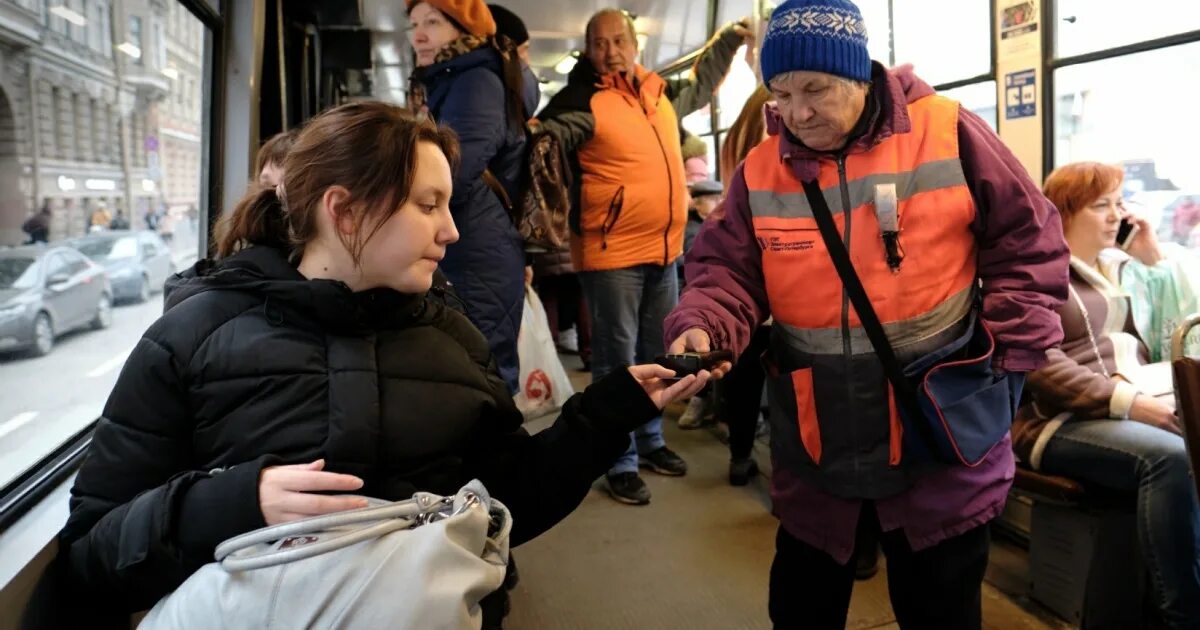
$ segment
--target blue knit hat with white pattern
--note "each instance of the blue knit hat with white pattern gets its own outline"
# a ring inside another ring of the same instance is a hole
[[[871,80],[871,62],[867,46],[867,30],[861,14],[856,5],[847,0],[788,0],[776,8],[772,14],[763,43],[761,54],[762,77],[767,84],[778,74],[799,70],[821,72],[863,82]]]

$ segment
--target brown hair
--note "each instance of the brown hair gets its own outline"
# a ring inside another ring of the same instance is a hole
[[[356,263],[360,260],[362,249],[386,219],[399,210],[408,197],[417,164],[417,143],[430,142],[441,148],[454,170],[458,160],[458,142],[452,131],[417,117],[403,108],[380,102],[357,102],[330,109],[313,118],[297,136],[283,163],[283,180],[278,189],[254,184],[233,210],[222,218],[217,234],[216,257],[221,259],[252,244],[267,245],[295,249],[316,238],[318,212],[324,194],[332,186],[343,186],[350,194],[348,205],[355,227],[352,236],[341,235],[342,241]],[[377,219],[369,234],[363,234],[363,225],[371,218]]]
[[[253,178],[256,179],[268,165],[273,164],[282,166],[287,155],[299,133],[298,128],[287,131],[281,132],[273,136],[262,144],[257,154]]]
[[[772,93],[760,84],[745,103],[739,115],[727,133],[722,142],[719,166],[722,180],[729,181],[739,165],[753,148],[763,141],[766,135],[766,122],[763,107],[773,99]]]
[[[1077,162],[1055,169],[1045,180],[1043,191],[1046,196],[1060,212],[1064,229],[1066,229],[1075,214],[1089,206],[1102,196],[1112,191],[1123,182],[1124,172],[1121,167],[1097,162]]]

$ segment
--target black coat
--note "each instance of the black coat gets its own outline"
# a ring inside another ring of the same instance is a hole
[[[555,425],[530,437],[491,359],[485,338],[460,314],[435,301],[382,289],[355,294],[340,282],[304,279],[276,249],[258,246],[243,251],[173,287],[166,314],[148,329],[128,360],[109,399],[72,491],[70,519],[59,537],[70,580],[82,591],[131,611],[149,607],[213,557],[214,548],[221,540],[265,525],[257,496],[260,471],[266,466],[326,458],[328,470],[358,475],[366,481],[361,494],[392,500],[408,499],[418,489],[447,495],[475,477],[512,510],[514,546],[539,535],[573,511],[593,483],[628,446],[628,432],[659,413],[628,372],[621,370],[569,400]]]

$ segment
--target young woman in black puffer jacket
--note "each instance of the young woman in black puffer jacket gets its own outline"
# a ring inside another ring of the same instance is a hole
[[[448,208],[457,144],[452,133],[384,103],[356,103],[332,109],[309,122],[287,157],[281,186],[252,190],[234,214],[241,222],[222,231],[224,250],[237,252],[174,285],[164,316],[148,329],[126,364],[108,402],[72,491],[70,519],[60,536],[60,557],[76,593],[124,613],[149,608],[212,558],[215,546],[224,539],[267,525],[363,506],[363,499],[326,493],[350,493],[402,501],[418,490],[450,495],[474,477],[513,512],[513,545],[533,539],[569,514],[628,444],[628,432],[702,386],[707,374],[670,383],[670,372],[657,366],[636,366],[613,373],[570,400],[555,425],[534,436],[527,434],[482,336],[463,315],[426,296],[437,262],[458,235]],[[284,246],[253,245],[273,229]]]

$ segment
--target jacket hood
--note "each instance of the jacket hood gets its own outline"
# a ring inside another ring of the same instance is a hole
[[[907,64],[888,69],[877,62],[873,62],[872,87],[866,112],[875,114],[875,119],[869,122],[866,130],[841,152],[847,154],[866,152],[893,134],[911,132],[911,122],[906,105],[936,93],[932,87],[915,74],[911,65]],[[800,143],[785,127],[776,105],[770,104],[766,110],[767,135],[781,135],[780,150],[781,158],[803,161],[801,170],[805,179],[816,178],[818,168],[815,160],[830,154],[813,150]]]
[[[268,305],[284,306],[304,312],[330,328],[341,331],[347,331],[402,327],[424,316],[428,310],[425,294],[402,294],[390,289],[374,289],[356,293],[340,281],[307,279],[290,263],[283,251],[267,246],[251,246],[221,261],[200,260],[192,267],[171,277],[164,286],[165,310],[169,310],[191,297],[211,290],[233,290],[261,295]]]
[[[578,57],[577,62],[568,75],[568,85],[574,84],[585,86],[594,86],[599,84],[602,80],[602,76],[586,55]]]
[[[418,68],[414,74],[415,78],[432,90],[442,80],[472,69],[483,67],[495,72],[500,77],[504,77],[502,61],[499,52],[490,46],[483,46],[438,63],[422,68]]]

